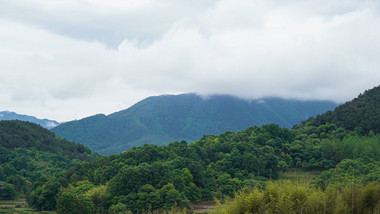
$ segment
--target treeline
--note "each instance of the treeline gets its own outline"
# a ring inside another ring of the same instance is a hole
[[[0,121],[0,199],[12,199],[17,195],[24,195],[29,193],[34,182],[41,176],[51,176],[79,163],[85,161],[90,161],[95,159],[100,156],[91,151],[83,145],[74,143],[58,137],[51,132],[33,123],[14,120],[12,121]]]
[[[226,214],[261,213],[281,213],[294,214],[301,213],[326,214],[345,213],[358,214],[380,212],[380,184],[372,182],[365,185],[361,184],[351,184],[343,187],[331,186],[324,190],[287,182],[269,182],[265,189],[258,188],[248,191],[246,190],[237,192],[234,198],[225,200],[222,205],[220,202],[215,213]]]
[[[311,184],[316,187],[327,188],[331,184],[342,183],[341,187],[346,184],[343,180],[361,184],[380,180],[379,167],[380,150],[379,146],[380,135],[363,136],[361,132],[350,132],[333,124],[326,124],[318,126],[311,121],[291,130],[273,124],[253,127],[237,132],[227,132],[223,134],[206,136],[199,140],[189,145],[185,142],[175,142],[165,146],[146,145],[134,148],[119,155],[103,156],[92,162],[79,164],[51,178],[44,178],[37,181],[33,186],[32,191],[28,198],[29,204],[38,209],[54,210],[60,207],[66,207],[62,201],[68,204],[78,201],[86,201],[92,211],[103,212],[117,206],[122,207],[134,213],[143,213],[148,210],[169,210],[174,206],[191,209],[191,202],[195,202],[217,198],[221,199],[233,196],[238,190],[255,187],[263,188],[269,180],[277,179],[280,173],[290,170],[330,170],[320,176]],[[350,168],[349,164],[357,162],[362,163]],[[363,165],[367,166],[364,171],[359,168]],[[350,173],[354,175],[354,179],[346,175]]]

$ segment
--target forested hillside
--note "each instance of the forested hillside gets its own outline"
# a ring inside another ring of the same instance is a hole
[[[18,195],[28,194],[33,185],[39,179],[50,177],[59,172],[83,161],[90,161],[96,159],[99,155],[92,152],[86,146],[68,141],[57,136],[53,133],[35,123],[13,120],[11,121],[0,121],[0,187],[0,199],[11,199]]]
[[[64,187],[60,192],[56,191],[57,197],[58,209],[68,206],[67,198],[74,200],[89,200],[88,210],[96,210],[100,212],[117,207],[122,207],[135,213],[142,213],[147,210],[169,209],[174,205],[191,210],[191,203],[219,198],[233,197],[236,191],[255,187],[260,189],[265,188],[269,180],[276,180],[280,174],[289,170],[314,171],[321,171],[326,170],[309,185],[324,189],[332,185],[346,186],[353,183],[366,184],[373,181],[380,182],[380,135],[364,136],[356,132],[350,132],[333,124],[317,126],[310,124],[299,129],[291,130],[273,124],[253,127],[237,132],[229,132],[219,135],[209,135],[189,145],[185,142],[174,142],[166,146],[146,145],[134,148],[119,155],[114,155],[99,158],[96,162],[79,164],[64,173],[59,174],[59,179],[64,180],[70,184]],[[39,187],[35,185],[31,195],[42,196],[37,191]],[[31,198],[30,203],[37,207],[35,199]]]
[[[271,98],[249,101],[230,96],[217,95],[204,98],[194,94],[183,94],[181,95],[167,95],[148,98],[125,110],[107,116],[103,115],[97,115],[77,121],[67,122],[51,130],[57,135],[73,141],[83,143],[95,151],[104,154],[120,153],[135,146],[141,146],[147,143],[151,144],[162,145],[175,141],[185,140],[191,142],[200,139],[203,135],[218,134],[228,131],[237,131],[252,126],[273,123],[278,124],[282,127],[290,127],[310,117],[335,108],[335,103],[323,101],[302,101]]]
[[[346,103],[339,106],[333,111],[329,111],[325,113],[314,118],[311,118],[305,122],[315,121],[317,125],[320,125],[328,123],[333,123],[348,130],[353,130],[360,127],[364,133],[369,133],[371,130],[375,133],[380,133],[380,85],[370,90],[366,90],[363,94],[361,94],[356,98]]]

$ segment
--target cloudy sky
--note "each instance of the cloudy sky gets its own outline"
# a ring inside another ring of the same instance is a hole
[[[172,0],[0,0],[0,111],[6,110],[62,121],[77,119],[98,113],[107,114],[127,108],[142,99],[153,95],[186,93],[193,92],[201,94],[228,94],[250,99],[272,96],[287,98],[330,100],[341,102],[348,101],[364,91],[380,84],[380,1],[374,0]]]

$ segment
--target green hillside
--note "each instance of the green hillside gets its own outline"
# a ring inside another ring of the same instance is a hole
[[[274,124],[250,127],[236,132],[229,131],[216,135],[206,135],[190,144],[184,141],[171,143],[167,145],[147,145],[136,147],[117,155],[103,156],[92,162],[82,162],[66,170],[56,173],[49,178],[38,179],[33,185],[28,195],[28,203],[40,210],[56,210],[60,213],[179,213],[194,212],[192,204],[216,199],[223,203],[216,207],[215,213],[375,213],[380,212],[380,135],[373,132],[363,133],[363,127],[358,126],[350,130],[333,123],[319,123],[313,118],[290,129]],[[313,174],[311,181],[304,182],[278,180],[287,177],[288,172],[302,174]],[[106,116],[99,115],[88,119],[87,127],[95,126],[89,121]],[[361,96],[361,100],[370,95],[370,90]],[[105,118],[111,118],[116,115],[111,115]],[[364,102],[362,108],[367,108]]]
[[[0,188],[0,199],[10,199],[19,194],[23,195],[29,192],[34,182],[43,177],[49,177],[61,171],[81,162],[94,160],[99,156],[91,151],[86,146],[68,141],[62,138],[58,137],[53,133],[44,128],[39,125],[30,122],[26,122],[15,120],[10,121],[0,121],[0,184],[8,188],[9,195],[1,195],[6,193]]]
[[[105,154],[119,153],[126,150],[149,143],[163,145],[171,142],[185,140],[190,142],[200,139],[203,135],[218,134],[228,131],[237,131],[250,126],[274,123],[278,124],[282,127],[290,127],[310,117],[335,108],[336,104],[325,101],[302,101],[271,98],[249,101],[230,96],[217,95],[204,98],[194,94],[184,94],[180,95],[168,95],[152,97],[146,99],[125,110],[108,115],[98,115],[62,124],[52,129],[57,135],[73,141],[83,143],[98,153]]]
[[[380,135],[363,136],[355,132],[350,132],[338,127],[334,124],[321,125],[315,129],[311,126],[305,126],[301,129],[293,130],[282,128],[274,124],[260,126],[256,126],[237,132],[226,132],[220,135],[209,135],[189,145],[185,142],[174,142],[165,146],[147,145],[133,148],[120,154],[99,158],[96,162],[79,164],[64,173],[64,176],[70,184],[57,195],[57,210],[64,210],[79,201],[88,201],[88,213],[96,211],[101,212],[117,209],[121,212],[143,213],[149,210],[169,210],[176,206],[180,209],[192,210],[191,203],[212,200],[216,198],[223,200],[233,196],[238,191],[247,191],[253,188],[260,190],[264,190],[270,185],[269,181],[275,181],[284,173],[289,171],[324,172],[310,183],[309,190],[305,190],[305,201],[300,201],[298,206],[313,210],[311,206],[312,201],[306,202],[307,198],[314,200],[316,188],[324,189],[332,187],[340,197],[340,190],[355,184],[361,193],[372,182],[380,182]],[[290,189],[278,190],[280,195],[273,195],[271,199],[264,200],[263,203],[271,204],[275,207],[282,206],[279,200],[285,200],[283,191]],[[349,202],[342,202],[344,209],[349,210],[350,206]],[[41,194],[35,190],[31,193],[40,198]],[[294,186],[283,186],[294,190]],[[380,202],[376,197],[374,204]],[[269,206],[262,206],[272,210]],[[295,188],[307,188],[302,186]]]
[[[314,118],[310,118],[307,122],[311,122],[317,124],[315,125],[320,125],[328,123],[333,123],[348,130],[353,130],[359,126],[364,133],[369,133],[371,130],[375,133],[380,133],[380,85],[370,90],[366,90],[363,94],[361,94],[356,98],[337,107],[334,111],[330,111],[318,116]]]

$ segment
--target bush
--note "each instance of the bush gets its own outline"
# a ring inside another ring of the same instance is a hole
[[[16,192],[15,189],[14,185],[3,182],[0,182],[0,200],[13,200],[15,197]]]
[[[109,209],[109,213],[112,214],[132,214],[131,212],[127,210],[127,206],[125,204],[121,203],[117,203],[116,205],[112,205]]]
[[[90,214],[94,212],[94,205],[90,199],[86,196],[82,195],[77,195],[71,192],[64,192],[58,197],[57,202],[57,213],[60,214],[72,214],[77,213],[86,214]]]

